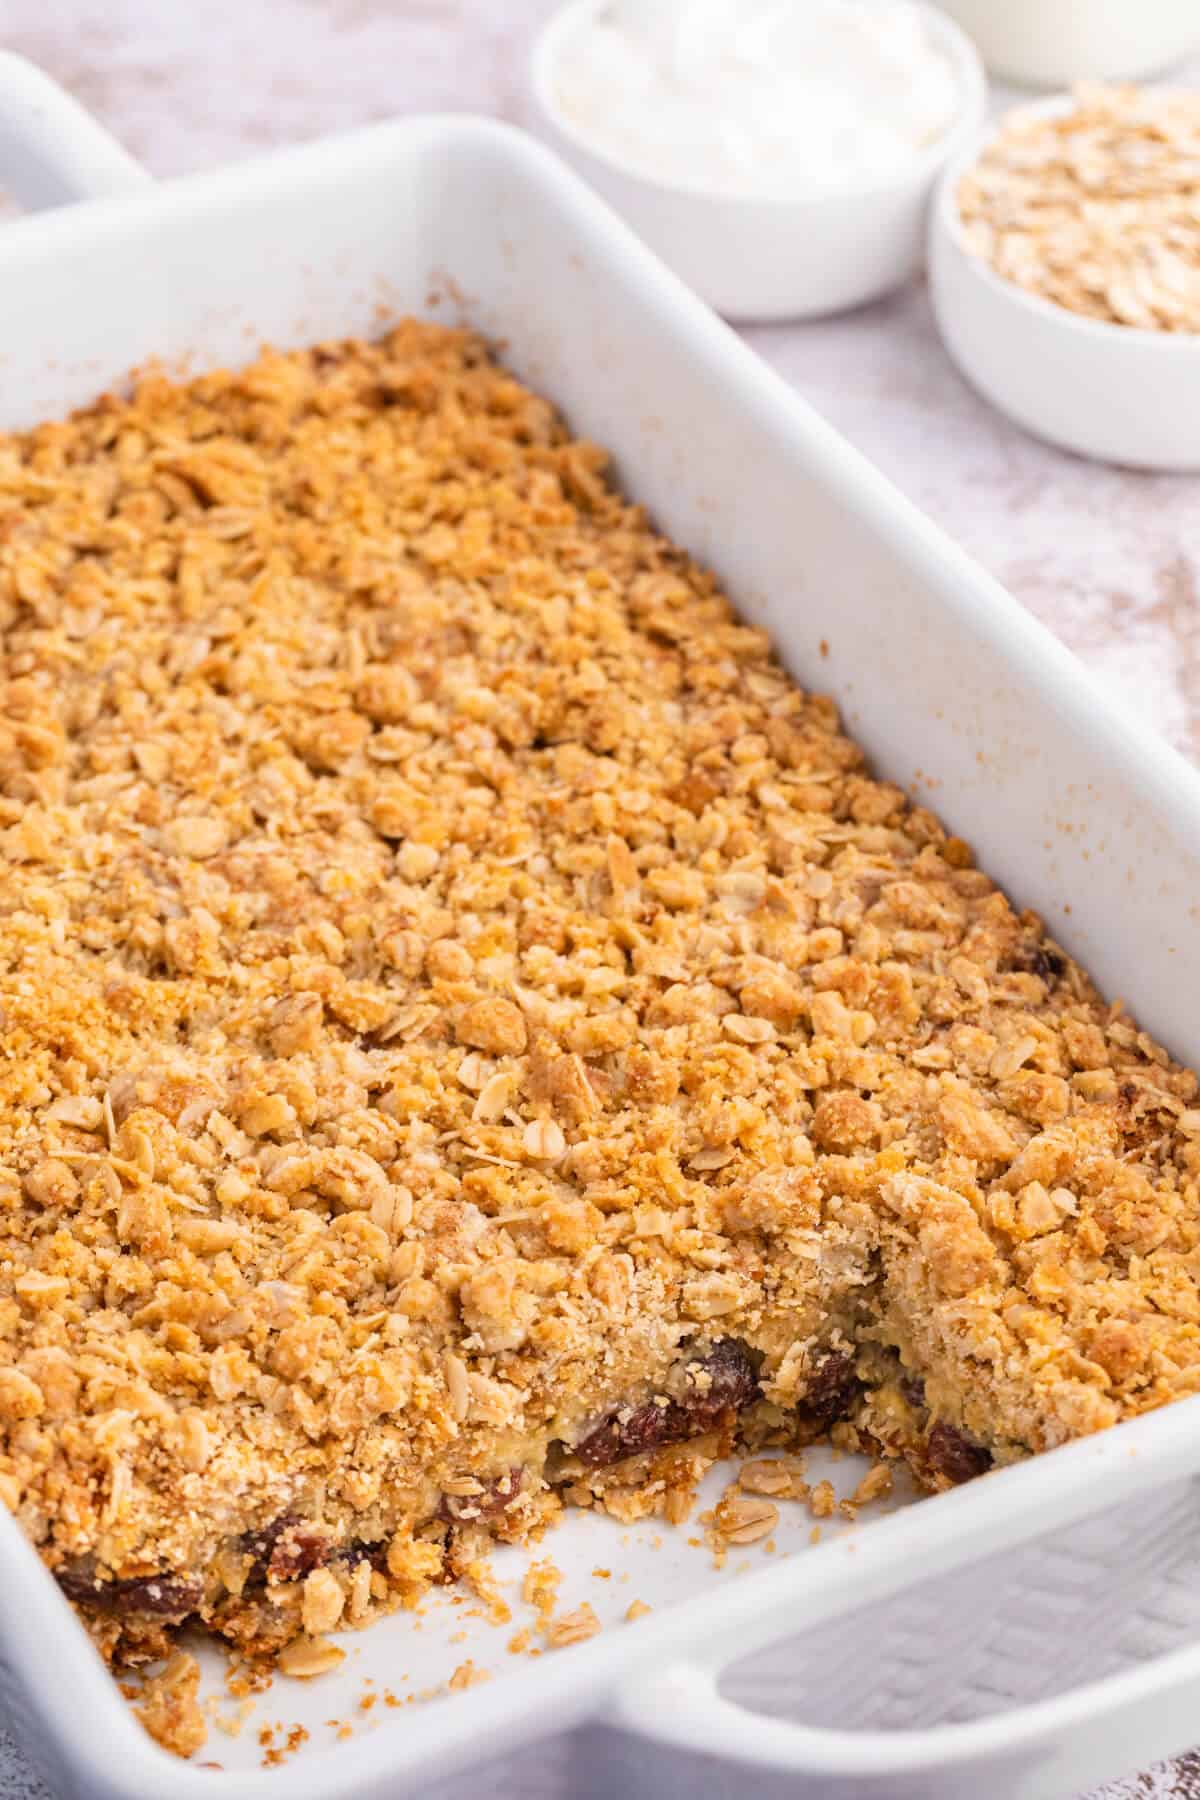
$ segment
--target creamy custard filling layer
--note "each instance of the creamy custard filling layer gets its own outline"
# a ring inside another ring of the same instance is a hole
[[[1200,1383],[1200,1119],[1195,1082],[975,867],[969,846],[867,766],[827,700],[800,690],[703,571],[609,485],[604,459],[466,334],[409,321],[376,344],[332,344],[175,384],[156,372],[70,419],[0,441],[0,1495],[112,1655],[154,1655],[186,1615],[260,1649],[362,1620],[459,1571],[484,1537],[538,1532],[564,1503],[670,1509],[703,1462],[738,1442],[798,1443],[836,1424],[905,1457],[934,1488],[1165,1403]]]

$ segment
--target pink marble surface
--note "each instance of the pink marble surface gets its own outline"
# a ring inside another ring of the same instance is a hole
[[[941,352],[924,288],[917,286],[891,300],[837,321],[749,330],[753,346],[1059,635],[1094,671],[1114,704],[1133,708],[1191,755],[1200,755],[1200,479],[1141,475],[1086,464],[1039,446],[1001,419],[965,387]],[[405,111],[444,108],[486,110],[523,122],[525,53],[531,35],[553,0],[164,0],[2,0],[0,45],[29,55],[75,92],[157,175],[172,175]],[[1110,1790],[1107,1800],[1200,1800],[1199,1753]],[[11,1800],[44,1793],[11,1747],[0,1741],[0,1794]]]

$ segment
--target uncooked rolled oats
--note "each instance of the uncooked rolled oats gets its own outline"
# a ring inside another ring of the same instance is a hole
[[[1148,88],[1080,86],[1071,109],[1058,115],[1024,108],[1012,113],[958,186],[958,201],[967,246],[1010,282],[1073,312],[1110,323],[1172,333],[1200,332],[1200,93]]]

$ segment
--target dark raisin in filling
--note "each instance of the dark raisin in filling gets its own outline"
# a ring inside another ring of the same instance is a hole
[[[939,1420],[930,1429],[926,1442],[926,1456],[931,1469],[958,1485],[986,1472],[991,1466],[991,1455],[985,1448],[975,1443],[955,1427]]]
[[[651,1400],[636,1408],[617,1410],[573,1447],[572,1454],[589,1467],[597,1468],[705,1433],[759,1397],[756,1368],[748,1348],[737,1339],[726,1339],[688,1360],[689,1391],[685,1399]]]
[[[63,1592],[72,1602],[101,1612],[137,1614],[178,1622],[195,1612],[203,1597],[202,1583],[189,1577],[159,1574],[120,1580],[105,1580],[90,1566],[83,1564],[57,1571],[56,1577]]]
[[[823,1359],[814,1372],[801,1403],[801,1411],[805,1418],[825,1431],[847,1415],[862,1392],[862,1385],[857,1377],[854,1356],[849,1352],[834,1352]]]
[[[240,1548],[253,1559],[246,1584],[251,1587],[294,1580],[323,1565],[332,1553],[328,1537],[303,1525],[294,1515],[285,1514],[268,1526],[243,1535]]]

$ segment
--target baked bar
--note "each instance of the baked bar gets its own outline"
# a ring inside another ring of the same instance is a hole
[[[360,1619],[452,1573],[484,1535],[526,1536],[569,1502],[669,1511],[701,1465],[735,1443],[799,1443],[841,1422],[942,1486],[1191,1392],[1200,1384],[1200,1121],[1194,1076],[1174,1065],[900,788],[871,775],[827,700],[799,690],[713,582],[605,481],[605,460],[466,334],[408,321],[377,344],[338,343],[177,384],[155,373],[69,420],[0,441],[0,1004],[0,1197],[0,1492],[110,1655],[151,1657],[189,1617],[255,1650]]]

